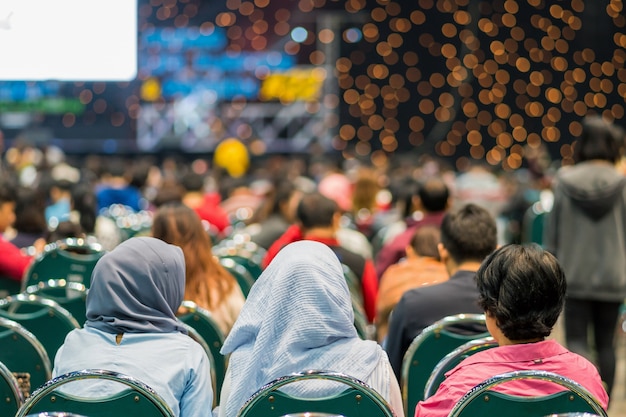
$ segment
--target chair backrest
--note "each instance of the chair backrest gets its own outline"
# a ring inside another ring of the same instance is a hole
[[[240,232],[236,232],[227,238],[222,240],[213,247],[213,254],[221,258],[230,257],[248,270],[255,280],[259,277],[262,271],[262,261],[266,254],[266,250],[252,241],[250,235]]]
[[[488,337],[469,341],[460,346],[449,353],[442,359],[438,363],[431,373],[427,381],[424,393],[424,399],[428,398],[434,394],[445,378],[445,374],[451,370],[468,357],[478,352],[498,346],[497,342],[492,337]]]
[[[90,284],[91,275],[96,263],[105,252],[100,245],[81,238],[69,238],[59,242],[48,244],[40,256],[34,260],[25,275],[22,285],[24,291],[28,286],[52,279],[64,279],[69,282],[77,282],[83,284],[88,288]]]
[[[545,218],[548,212],[544,209],[541,202],[536,202],[525,211],[522,221],[522,228],[521,239],[523,243],[536,243],[540,245],[543,243],[543,234]]]
[[[24,401],[23,395],[20,389],[20,385],[15,377],[7,367],[0,361],[0,416],[14,416],[17,411]]]
[[[256,258],[245,257],[241,255],[225,255],[220,258],[227,258],[232,259],[238,264],[242,266],[250,273],[255,281],[261,274],[263,270],[261,265],[260,260],[256,260]]]
[[[18,294],[0,300],[0,316],[19,323],[29,331],[34,334],[44,347],[49,357],[53,361],[58,349],[64,342],[66,335],[71,331],[81,327],[73,316],[55,301],[34,295]]]
[[[440,360],[447,354],[467,341],[489,336],[486,331],[484,314],[458,314],[441,319],[423,330],[412,342],[404,356],[402,364],[401,383],[402,394],[406,415],[413,415],[417,402],[424,400],[424,390],[429,376]],[[457,327],[479,327],[484,328],[485,332],[475,331],[458,332]]]
[[[44,347],[34,335],[17,322],[0,317],[0,354],[0,360],[12,373],[28,373],[30,386],[34,388],[38,387],[51,378],[51,363]]]
[[[24,417],[32,413],[60,411],[80,414],[91,417],[128,416],[157,417],[173,417],[173,413],[165,401],[151,388],[142,382],[129,376],[104,370],[92,370],[75,371],[62,375],[49,381],[34,392],[19,409],[15,417]],[[93,382],[94,380],[105,381],[112,381],[122,384],[125,389],[111,396],[96,398],[86,398],[72,395],[70,387],[60,388],[69,383],[78,381]]]
[[[215,322],[208,311],[199,307],[191,301],[186,300],[182,302],[181,306],[186,312],[177,316],[181,321],[187,325],[195,329],[206,342],[213,358],[213,365],[211,369],[215,371],[214,398],[219,404],[219,397],[225,376],[227,360],[220,352],[225,339],[224,335]]]
[[[237,281],[245,297],[247,297],[248,293],[256,281],[246,268],[239,264],[229,257],[218,258],[220,263]]]
[[[0,299],[10,295],[17,294],[21,292],[21,281],[17,281],[12,279],[7,276],[0,276]]]
[[[86,298],[88,290],[85,285],[77,282],[69,282],[64,279],[50,279],[52,280],[42,281],[37,284],[28,286],[24,292],[29,295],[34,295],[53,300],[67,310],[75,318],[79,325],[83,325],[86,320]]]
[[[509,417],[542,417],[554,414],[577,412],[587,412],[606,417],[607,415],[605,411],[589,391],[576,382],[557,374],[544,371],[515,371],[494,376],[471,389],[454,407],[448,417],[468,417],[480,415],[505,415]],[[501,393],[493,390],[496,386],[507,382],[520,380],[536,380],[547,381],[562,386],[564,390],[557,393],[543,396],[518,396]]]
[[[361,381],[343,374],[319,371],[308,371],[301,373],[293,374],[279,378],[267,384],[250,397],[238,413],[238,417],[278,417],[295,413],[307,412],[312,413],[328,413],[332,415],[340,415],[354,417],[393,417],[394,415],[388,403],[377,392]],[[292,396],[280,389],[289,384],[296,383],[304,383],[308,381],[319,382],[319,380],[333,381],[345,385],[346,389],[334,395],[317,398],[300,398]]]

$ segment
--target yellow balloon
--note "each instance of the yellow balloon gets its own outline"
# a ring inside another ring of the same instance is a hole
[[[228,138],[221,142],[216,148],[214,155],[214,164],[225,169],[231,177],[241,177],[246,173],[249,167],[249,155],[246,146],[238,140],[234,138]]]

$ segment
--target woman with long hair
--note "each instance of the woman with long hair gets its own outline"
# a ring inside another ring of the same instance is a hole
[[[224,334],[228,334],[238,315],[245,300],[244,296],[235,278],[227,272],[213,256],[211,240],[200,219],[194,210],[180,203],[171,203],[160,207],[155,214],[152,227],[152,235],[164,241],[181,247],[185,256],[186,270],[185,300],[194,301],[198,306],[210,311],[213,317]]]

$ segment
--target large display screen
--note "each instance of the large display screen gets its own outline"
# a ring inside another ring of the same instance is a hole
[[[135,79],[137,72],[137,0],[1,0],[0,5],[0,80],[38,81],[53,80],[84,81],[129,81]]]

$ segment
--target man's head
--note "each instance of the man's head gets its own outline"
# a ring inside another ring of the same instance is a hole
[[[297,207],[296,216],[302,227],[305,231],[315,228],[325,228],[336,227],[338,220],[341,215],[338,205],[332,200],[317,192],[303,196]]]
[[[566,290],[566,283],[564,273],[555,257],[537,245],[524,246],[512,244],[499,249],[485,259],[477,273],[476,278],[479,295],[479,302],[488,317],[495,319],[495,324],[506,338],[514,342],[541,340],[550,334],[563,308]]]
[[[449,190],[443,179],[436,177],[428,179],[420,184],[417,191],[417,194],[414,199],[414,205],[419,209],[429,212],[440,212],[446,210],[449,204]]]
[[[440,241],[441,233],[439,227],[433,226],[422,226],[417,229],[412,238],[410,244],[406,249],[407,255],[408,258],[417,257],[427,257],[439,259],[439,254],[437,248],[437,246]]]
[[[441,258],[445,261],[450,260],[457,265],[467,262],[480,262],[497,247],[497,229],[495,220],[487,210],[475,204],[466,204],[455,211],[447,213],[444,217],[441,226],[441,242],[439,246]]]

